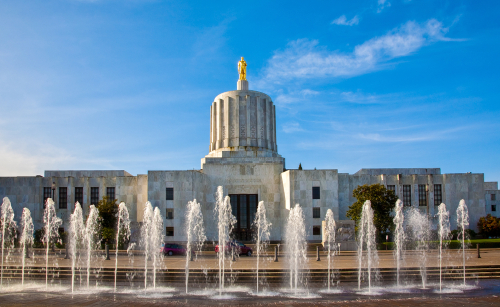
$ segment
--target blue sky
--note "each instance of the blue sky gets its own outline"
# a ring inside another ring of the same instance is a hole
[[[200,169],[200,159],[208,153],[210,104],[219,93],[236,89],[238,59],[243,55],[247,62],[250,88],[270,94],[276,104],[278,151],[286,160],[286,168],[296,168],[300,162],[305,169],[335,169],[352,174],[362,168],[407,167],[440,167],[443,173],[471,172],[484,174],[487,181],[500,181],[500,110],[499,106],[500,2],[400,0],[332,1],[276,1],[248,2],[226,1],[57,0],[33,1],[5,0],[0,3],[0,105],[3,115],[0,124],[0,176],[38,175],[49,169],[124,169],[135,175],[152,170]]]

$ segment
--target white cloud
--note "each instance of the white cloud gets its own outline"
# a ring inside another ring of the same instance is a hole
[[[339,17],[331,22],[331,24],[352,26],[359,24],[359,19],[357,15],[352,18],[353,19],[347,20],[347,19],[345,15],[343,15]]]
[[[377,13],[380,13],[384,8],[392,6],[391,5],[391,3],[386,0],[378,0],[377,3]]]
[[[433,18],[421,24],[410,21],[382,36],[373,38],[355,47],[352,53],[328,52],[325,47],[320,46],[318,40],[300,39],[289,43],[284,51],[276,51],[272,58],[268,61],[268,66],[265,71],[265,76],[263,81],[279,83],[286,80],[295,79],[334,77],[350,77],[370,72],[379,69],[382,64],[392,59],[410,55],[424,46],[437,41],[446,41],[453,40],[443,36],[447,33],[448,28],[443,27],[442,23]]]
[[[290,122],[283,125],[282,128],[285,133],[289,133],[301,131],[304,131],[301,127],[299,123],[295,122]]]
[[[282,93],[278,95],[276,99],[276,103],[281,106],[292,103],[301,102],[302,102],[308,99],[308,97],[315,96],[319,94],[320,94],[320,92],[308,89],[304,89],[299,91],[295,91],[285,94]]]

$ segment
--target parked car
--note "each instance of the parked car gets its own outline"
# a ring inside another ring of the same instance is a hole
[[[244,255],[251,256],[253,252],[252,248],[251,248],[240,242],[236,241],[231,241],[227,243],[225,248],[223,249],[229,252],[230,252],[234,246],[235,251],[237,251],[239,255]],[[215,247],[215,252],[218,253],[219,251],[219,247],[218,243]]]
[[[166,255],[170,256],[175,255],[185,255],[186,253],[186,248],[181,245],[177,244],[165,243],[162,248],[162,252]]]

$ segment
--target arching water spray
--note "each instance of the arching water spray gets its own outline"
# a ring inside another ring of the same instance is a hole
[[[364,261],[362,260],[366,260],[367,265],[368,283],[368,289],[369,293],[371,292],[372,270],[374,265],[378,263],[378,256],[376,250],[376,246],[375,237],[376,229],[373,222],[374,212],[371,207],[371,203],[368,199],[363,205],[361,218],[359,226],[358,235],[358,290],[362,289],[361,288],[362,266]],[[363,250],[366,246],[366,259],[363,255]]]
[[[86,256],[87,278],[87,289],[90,285],[90,275],[92,260],[93,251],[97,249],[101,241],[99,237],[100,230],[99,215],[99,210],[93,205],[91,205],[89,215],[87,219],[83,237],[84,239],[86,250]]]
[[[130,224],[129,213],[125,203],[121,202],[119,205],[118,212],[117,227],[115,245],[116,243],[115,256],[115,261],[114,284],[114,291],[116,292],[117,273],[118,263],[118,252],[120,243],[124,243],[128,241],[131,235]]]
[[[22,213],[21,222],[21,232],[20,243],[22,247],[22,255],[21,253],[22,261],[22,285],[24,286],[25,265],[27,253],[27,249],[32,245],[34,240],[33,236],[34,232],[34,227],[32,219],[30,210],[28,208],[24,208]]]
[[[206,240],[205,231],[203,221],[203,216],[200,205],[195,198],[193,201],[188,202],[186,216],[186,232],[187,236],[186,257],[185,271],[186,279],[185,283],[186,289],[186,293],[188,293],[189,267],[189,264],[193,253],[195,253],[196,257],[201,250],[203,245]]]
[[[143,224],[141,228],[141,243],[144,250],[145,261],[144,282],[144,288],[147,289],[148,265],[148,259],[152,259],[153,271],[153,288],[156,288],[156,272],[158,268],[160,268],[163,257],[163,253],[159,250],[162,242],[163,219],[160,213],[160,209],[157,207],[153,210],[152,204],[148,201],[145,206],[143,218]]]
[[[438,226],[439,244],[439,261],[440,283],[440,293],[442,290],[442,269],[443,249],[443,240],[446,240],[448,238],[450,230],[449,215],[449,211],[446,210],[446,205],[443,203],[441,203],[438,208],[438,212],[439,222]]]
[[[430,227],[428,217],[425,213],[421,213],[418,208],[412,207],[409,212],[407,221],[409,226],[411,230],[411,240],[416,243],[416,248],[419,253],[417,258],[419,263],[421,279],[422,279],[422,288],[425,289],[426,287],[427,274],[426,273],[427,251],[430,238]]]
[[[44,214],[44,224],[45,222],[43,242],[46,244],[46,290],[48,287],[49,252],[50,244],[55,244],[56,241],[59,241],[59,237],[58,228],[62,225],[62,221],[56,214],[54,202],[51,198],[47,198]]]
[[[272,224],[267,220],[266,213],[266,209],[263,201],[260,201],[258,205],[257,212],[255,218],[254,224],[257,231],[255,235],[256,235],[256,250],[257,254],[256,275],[257,279],[256,284],[256,288],[257,294],[259,291],[259,272],[260,256],[265,250],[269,242],[270,232],[270,228]]]
[[[8,197],[4,197],[3,202],[1,208],[2,232],[2,243],[1,252],[2,252],[1,256],[2,258],[1,262],[2,268],[1,266],[0,281],[0,290],[3,286],[3,272],[4,258],[6,243],[9,245],[7,249],[8,249],[10,255],[10,251],[13,248],[15,235],[16,235],[15,230],[17,226],[14,220],[14,213],[12,208],[11,203]]]
[[[462,199],[459,204],[458,208],[457,209],[457,226],[460,227],[460,232],[459,239],[461,239],[462,246],[463,266],[463,276],[464,286],[466,286],[465,263],[465,258],[466,236],[466,229],[469,225],[469,220],[468,209],[466,205],[465,200]]]
[[[337,248],[337,244],[335,244],[336,238],[336,225],[333,212],[331,209],[328,209],[326,214],[325,221],[325,230],[324,228],[325,242],[328,247],[328,284],[328,290],[330,290],[331,278],[331,270],[332,256],[332,252],[334,253]]]
[[[70,217],[69,249],[72,266],[72,277],[71,284],[72,292],[74,291],[75,271],[79,256],[78,249],[83,247],[83,242],[85,227],[83,220],[83,214],[81,206],[79,202],[76,202],[74,211]]]
[[[305,266],[307,258],[307,246],[305,238],[305,227],[303,210],[299,204],[296,204],[294,208],[290,209],[289,215],[285,231],[286,254],[290,275],[290,290],[294,291],[296,296],[300,277],[300,272]]]
[[[151,247],[153,263],[153,288],[156,289],[156,275],[157,271],[162,267],[163,259],[163,252],[160,251],[160,247],[162,243],[163,231],[163,218],[161,215],[160,209],[157,207],[155,207],[153,216],[153,220],[151,232]]]
[[[404,246],[405,238],[405,234],[403,225],[404,223],[403,202],[398,199],[395,206],[395,215],[393,220],[395,227],[395,236],[394,240],[396,247],[395,253],[394,255],[396,259],[397,269],[397,287],[401,286],[400,285],[400,271],[402,258],[402,254]]]

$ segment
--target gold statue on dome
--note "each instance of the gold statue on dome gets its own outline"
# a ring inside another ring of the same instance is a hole
[[[247,65],[244,59],[244,57],[241,57],[241,59],[238,63],[239,80],[246,80],[246,69]]]

